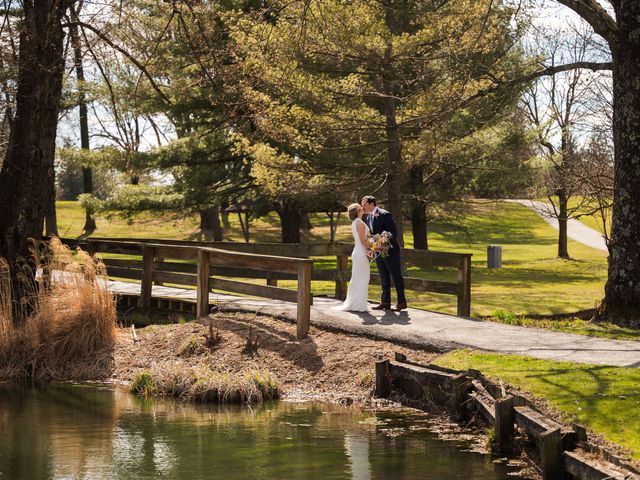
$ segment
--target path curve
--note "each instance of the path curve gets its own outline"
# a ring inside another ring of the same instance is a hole
[[[576,219],[568,219],[567,224],[567,235],[569,238],[592,248],[604,251],[608,251],[604,237],[601,233],[593,229]],[[505,200],[505,201],[520,204],[532,210],[540,216],[541,218],[555,229],[559,230],[558,220],[549,212],[553,212],[553,208],[551,204],[539,201],[524,199]]]
[[[402,343],[415,347],[437,350],[465,347],[503,353],[517,354],[549,360],[640,368],[640,341],[613,340],[525,327],[514,326],[410,308],[402,312],[386,311],[373,311],[365,313],[356,313],[331,310],[341,301],[324,297],[315,297],[311,312],[311,323],[315,326],[356,335]],[[258,311],[295,322],[296,316],[296,304],[271,300],[212,293],[209,300],[221,310],[254,312]],[[153,297],[174,298],[195,301],[195,290],[191,290],[154,285],[152,292]],[[115,293],[139,294],[140,284],[109,281],[109,289]]]

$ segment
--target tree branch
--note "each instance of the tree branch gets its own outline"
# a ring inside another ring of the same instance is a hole
[[[119,52],[134,64],[145,76],[149,81],[152,87],[167,104],[171,105],[170,99],[161,91],[160,87],[147,70],[144,65],[124,49],[115,43],[102,32],[98,29],[91,25],[81,21],[77,21],[73,22],[69,22],[63,26],[67,27],[71,27],[74,25],[78,26],[83,29],[87,29],[93,32],[102,40],[115,50]]]
[[[592,27],[596,33],[603,37],[610,44],[614,42],[617,29],[617,23],[601,5],[597,3],[597,0],[557,0],[557,2],[562,4],[574,11]]]

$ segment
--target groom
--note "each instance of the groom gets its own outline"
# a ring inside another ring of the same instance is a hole
[[[404,289],[404,281],[401,270],[400,249],[397,239],[397,228],[394,220],[392,216],[389,212],[378,207],[374,196],[365,196],[362,200],[361,205],[364,211],[367,215],[366,220],[372,235],[379,234],[385,231],[389,232],[392,236],[391,243],[392,248],[389,249],[388,256],[384,258],[377,256],[376,262],[380,276],[382,289],[381,301],[379,305],[372,308],[375,310],[386,310],[391,309],[391,304],[390,279],[393,278],[397,294],[397,304],[394,310],[399,311],[407,308],[407,304]]]

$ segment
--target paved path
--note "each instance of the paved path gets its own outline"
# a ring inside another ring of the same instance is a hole
[[[599,250],[608,251],[603,235],[599,232],[587,226],[576,219],[568,219],[567,224],[567,236],[573,240],[588,246]],[[533,200],[506,200],[509,202],[514,202],[523,205],[537,213],[544,221],[551,225],[554,229],[559,230],[558,220],[553,215],[553,208],[551,204]]]
[[[426,348],[445,349],[455,347],[466,347],[498,352],[519,354],[544,359],[640,368],[640,342],[613,340],[500,324],[422,310],[411,309],[401,312],[384,312],[356,313],[331,310],[341,303],[335,299],[316,297],[311,312],[311,324],[316,326],[374,338],[405,343]],[[225,309],[267,313],[294,321],[296,317],[296,305],[292,303],[212,293],[209,302],[218,305],[221,310]],[[158,286],[153,286],[153,297],[174,298],[195,301],[195,290]],[[139,294],[140,284],[110,281],[110,289],[117,293]]]

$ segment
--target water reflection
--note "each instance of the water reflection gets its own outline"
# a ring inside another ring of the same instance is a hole
[[[167,400],[142,400],[120,389],[68,385],[51,387],[45,390],[0,387],[0,479],[22,480],[53,479],[254,479],[258,480],[281,479],[363,480],[382,479],[507,479],[507,468],[493,464],[490,458],[466,452],[456,445],[439,441],[426,431],[412,429],[426,417],[415,416],[411,418],[397,413],[374,413],[323,404],[281,402],[254,407],[193,405]]]

